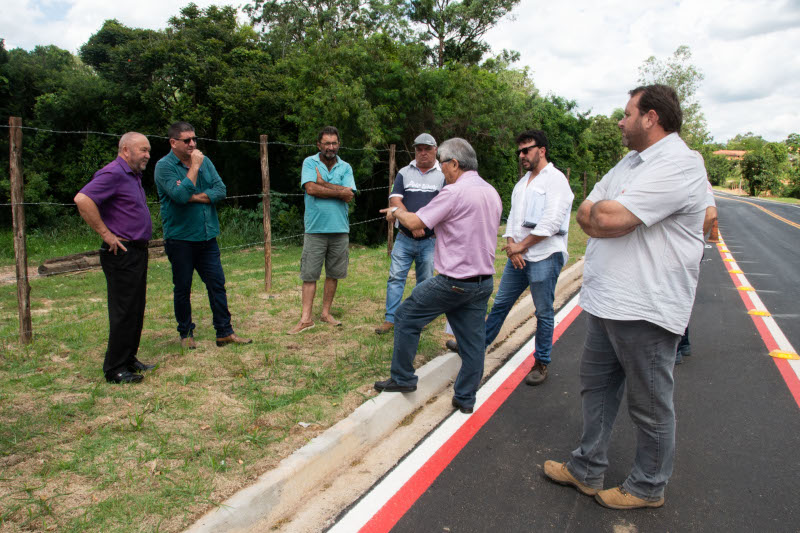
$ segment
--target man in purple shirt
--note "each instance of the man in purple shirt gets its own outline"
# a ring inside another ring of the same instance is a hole
[[[458,342],[462,364],[454,385],[453,406],[464,413],[472,413],[476,399],[476,393],[483,373],[485,332],[484,321],[489,297],[493,289],[494,262],[502,205],[501,199],[495,189],[477,174],[477,154],[468,142],[460,138],[446,140],[439,148],[438,155],[446,184],[434,199],[414,214],[396,206],[381,210],[391,223],[396,219],[411,231],[428,227],[435,230],[437,237],[434,253],[434,264],[439,274],[417,285],[410,296],[401,305],[396,312],[394,346],[390,379],[374,383],[375,390],[390,392],[414,392],[418,380],[413,367],[421,329],[440,315],[445,314]]]
[[[150,145],[145,135],[129,131],[120,138],[118,157],[96,173],[74,198],[81,216],[103,239],[100,254],[101,265],[107,281],[109,325],[109,338],[103,369],[107,381],[113,383],[133,383],[143,380],[141,373],[157,366],[140,362],[136,356],[140,341],[144,318],[148,256],[148,242],[152,233],[152,223],[141,181],[143,172],[150,158]]]

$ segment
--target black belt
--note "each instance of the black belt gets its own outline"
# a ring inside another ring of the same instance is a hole
[[[468,278],[458,279],[460,278],[455,278],[448,276],[440,274],[442,277],[452,281],[467,282],[469,283],[480,282],[493,278],[493,275],[481,275]]]
[[[125,248],[130,247],[142,249],[147,249],[149,241],[147,240],[124,240],[120,239],[120,241]],[[100,247],[104,249],[109,249],[109,245],[104,242]]]

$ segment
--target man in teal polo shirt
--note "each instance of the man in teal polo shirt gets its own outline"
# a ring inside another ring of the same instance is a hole
[[[331,315],[331,307],[339,279],[347,276],[349,237],[348,203],[353,199],[356,188],[351,166],[338,157],[339,135],[336,127],[326,126],[319,132],[317,145],[319,153],[304,160],[301,176],[301,185],[305,194],[305,230],[300,277],[303,282],[302,293],[302,309],[300,321],[287,333],[296,334],[315,326],[311,316],[316,287],[324,262],[326,275],[321,315],[322,321],[335,326],[342,324]]]
[[[215,204],[226,197],[226,188],[213,164],[197,147],[197,139],[193,126],[187,122],[177,122],[170,126],[168,133],[171,151],[158,162],[155,168],[155,180],[160,201],[166,252],[172,266],[174,290],[174,310],[183,349],[194,349],[196,345],[192,335],[196,325],[192,322],[190,297],[193,272],[197,271],[207,288],[217,346],[224,346],[228,344],[250,344],[252,340],[239,337],[234,333],[228,308],[224,274],[216,237],[219,233],[219,224]]]

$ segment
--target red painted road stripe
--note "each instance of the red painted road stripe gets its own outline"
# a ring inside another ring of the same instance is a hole
[[[379,533],[388,532],[410,508],[478,431],[492,416],[524,378],[533,366],[534,359],[531,354],[481,406],[469,419],[403,486],[361,529],[361,533]],[[553,343],[555,343],[581,312],[581,307],[577,306],[554,328]]]
[[[791,367],[788,361],[784,359],[772,358],[794,399],[800,408],[800,380]],[[755,315],[750,316],[766,347],[768,352],[770,352],[779,348],[778,344],[769,330],[765,322],[763,317]],[[747,311],[755,309],[755,306],[747,294],[747,291],[738,291]],[[739,279],[737,274],[729,273],[733,269],[728,262],[724,262],[726,269],[734,284],[737,288],[743,285]],[[724,260],[726,253],[722,252],[720,247],[716,247]]]

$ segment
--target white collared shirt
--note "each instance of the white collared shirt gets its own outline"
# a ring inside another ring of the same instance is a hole
[[[602,318],[618,320],[646,320],[679,335],[683,334],[691,314],[704,244],[702,229],[708,195],[706,174],[702,155],[690,150],[676,133],[672,133],[641,152],[631,151],[598,182],[587,199],[595,203],[602,200],[616,200],[643,222],[630,233],[616,238],[590,238],[587,246],[580,305],[588,312]]]
[[[546,238],[530,247],[522,256],[525,261],[540,261],[557,252],[562,252],[565,264],[568,260],[567,233],[559,234],[562,229],[568,230],[571,210],[574,195],[564,174],[549,162],[529,184],[530,171],[526,173],[517,183],[512,193],[511,204],[504,237],[511,237],[516,242],[521,242],[530,235],[546,236]],[[544,209],[540,218],[534,228],[524,227],[525,215],[533,203],[544,201]]]

